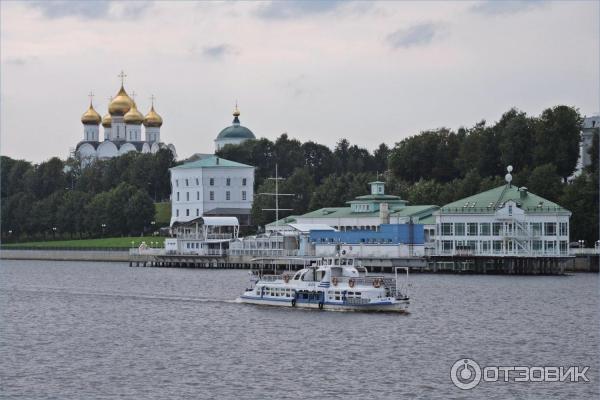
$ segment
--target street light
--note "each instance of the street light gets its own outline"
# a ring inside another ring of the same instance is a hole
[[[56,227],[52,227],[53,235],[53,240],[55,240],[55,237],[57,229]]]
[[[101,225],[102,231],[102,235],[104,238],[105,230],[107,226],[105,223],[102,223]]]

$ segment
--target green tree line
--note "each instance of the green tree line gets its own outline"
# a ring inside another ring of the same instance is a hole
[[[108,235],[116,236],[142,233],[151,229],[154,216],[154,201],[168,200],[170,193],[170,181],[168,169],[175,165],[171,152],[167,150],[161,150],[155,154],[128,153],[120,157],[104,160],[98,160],[82,169],[80,160],[73,158],[64,161],[55,157],[36,165],[23,160],[16,160],[3,156],[0,161],[1,230],[4,241],[58,238],[89,237]]]

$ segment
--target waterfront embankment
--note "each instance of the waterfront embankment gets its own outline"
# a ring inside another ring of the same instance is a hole
[[[2,249],[0,252],[0,259],[11,260],[36,260],[59,261],[96,261],[119,262],[125,262],[129,261],[129,253],[128,249],[96,249],[92,250],[78,249]]]

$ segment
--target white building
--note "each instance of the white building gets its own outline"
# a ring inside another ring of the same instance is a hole
[[[239,119],[240,113],[238,108],[236,104],[233,114],[234,118],[231,126],[226,127],[220,132],[215,140],[215,152],[219,150],[228,144],[232,144],[236,145],[248,140],[256,138],[253,132],[249,129],[241,125]]]
[[[171,227],[176,223],[185,223],[204,216],[230,216],[237,217],[241,225],[248,225],[250,221],[250,212],[252,207],[254,178],[254,167],[221,158],[212,155],[192,162],[185,163],[170,169],[172,190],[171,199],[172,210],[171,215]]]
[[[127,93],[122,84],[119,93],[109,102],[108,113],[102,118],[94,108],[92,102],[80,119],[84,127],[83,138],[76,146],[74,153],[81,158],[82,164],[86,165],[96,159],[104,159],[119,156],[134,151],[145,153],[155,153],[161,149],[169,149],[176,158],[176,151],[174,145],[161,142],[160,131],[163,121],[161,116],[155,111],[153,100],[149,111],[145,116],[139,111],[135,102]],[[100,140],[99,125],[102,124],[104,132],[103,142]]]
[[[518,188],[509,183],[505,185],[457,201],[443,206],[435,215],[436,224],[435,255],[444,256],[521,257],[566,257],[569,253],[569,220],[571,212],[556,204],[529,192],[526,187]]]

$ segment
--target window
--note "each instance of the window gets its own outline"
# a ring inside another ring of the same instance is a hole
[[[501,235],[502,229],[502,223],[496,222],[494,222],[492,226],[492,232],[494,236],[498,236]]]
[[[199,216],[199,209],[196,209],[196,216]]]
[[[210,191],[209,194],[209,199],[212,201],[214,201],[214,191]]]
[[[174,182],[176,182],[176,187],[180,186],[179,185],[179,183],[178,179]]]
[[[568,254],[568,242],[566,241],[560,241],[560,254],[563,255]]]
[[[176,209],[176,216],[179,217],[179,209]]]
[[[509,212],[509,216],[512,216],[513,214],[513,206],[511,205],[509,205],[508,212]]]
[[[186,186],[189,186],[189,181],[186,177],[185,182]]]
[[[542,249],[542,241],[540,240],[533,240],[532,243],[532,250],[535,251],[541,251]]]
[[[190,209],[186,209],[186,216],[189,216],[190,215],[189,210]]]
[[[231,178],[226,178],[226,186],[230,186],[231,184]]]
[[[246,191],[242,191],[242,200],[244,200],[245,202],[246,198]]]
[[[489,236],[490,234],[490,223],[481,223],[479,227],[481,236]]]
[[[200,193],[201,192],[197,191],[197,200],[200,200]]]
[[[536,236],[540,236],[542,232],[542,224],[538,222],[534,223],[531,223],[530,226],[532,234],[532,235]]]
[[[189,192],[186,192],[186,201],[189,201],[190,199]]]
[[[548,253],[555,253],[556,243],[555,241],[545,241],[545,251]]]
[[[242,186],[246,186],[247,184],[247,180],[248,179],[244,178],[242,180]]]
[[[467,223],[467,235],[470,236],[477,236],[477,223]]]
[[[209,180],[209,184],[210,186],[214,186],[214,178],[210,178]]]
[[[230,200],[230,191],[226,191],[226,200]]]
[[[568,234],[568,224],[565,222],[560,222],[559,227],[559,235],[562,236],[567,236]]]
[[[480,244],[480,251],[483,253],[489,253],[490,249],[490,241],[481,241]]]
[[[199,184],[199,179],[197,178],[195,178],[196,183],[197,187]]]
[[[494,241],[493,242],[493,249],[494,253],[500,253],[502,250],[502,241],[496,240]]]
[[[450,223],[442,223],[441,225],[441,229],[442,235],[452,235],[452,224]]]
[[[457,236],[464,236],[465,234],[465,224],[463,223],[455,223],[454,226],[454,234]]]
[[[176,193],[177,201],[180,201],[180,193],[178,192]]]
[[[548,236],[555,236],[556,234],[556,223],[544,223],[544,227],[545,235]]]
[[[451,241],[442,241],[442,249],[444,252],[448,252],[452,251],[453,246],[453,242]]]

